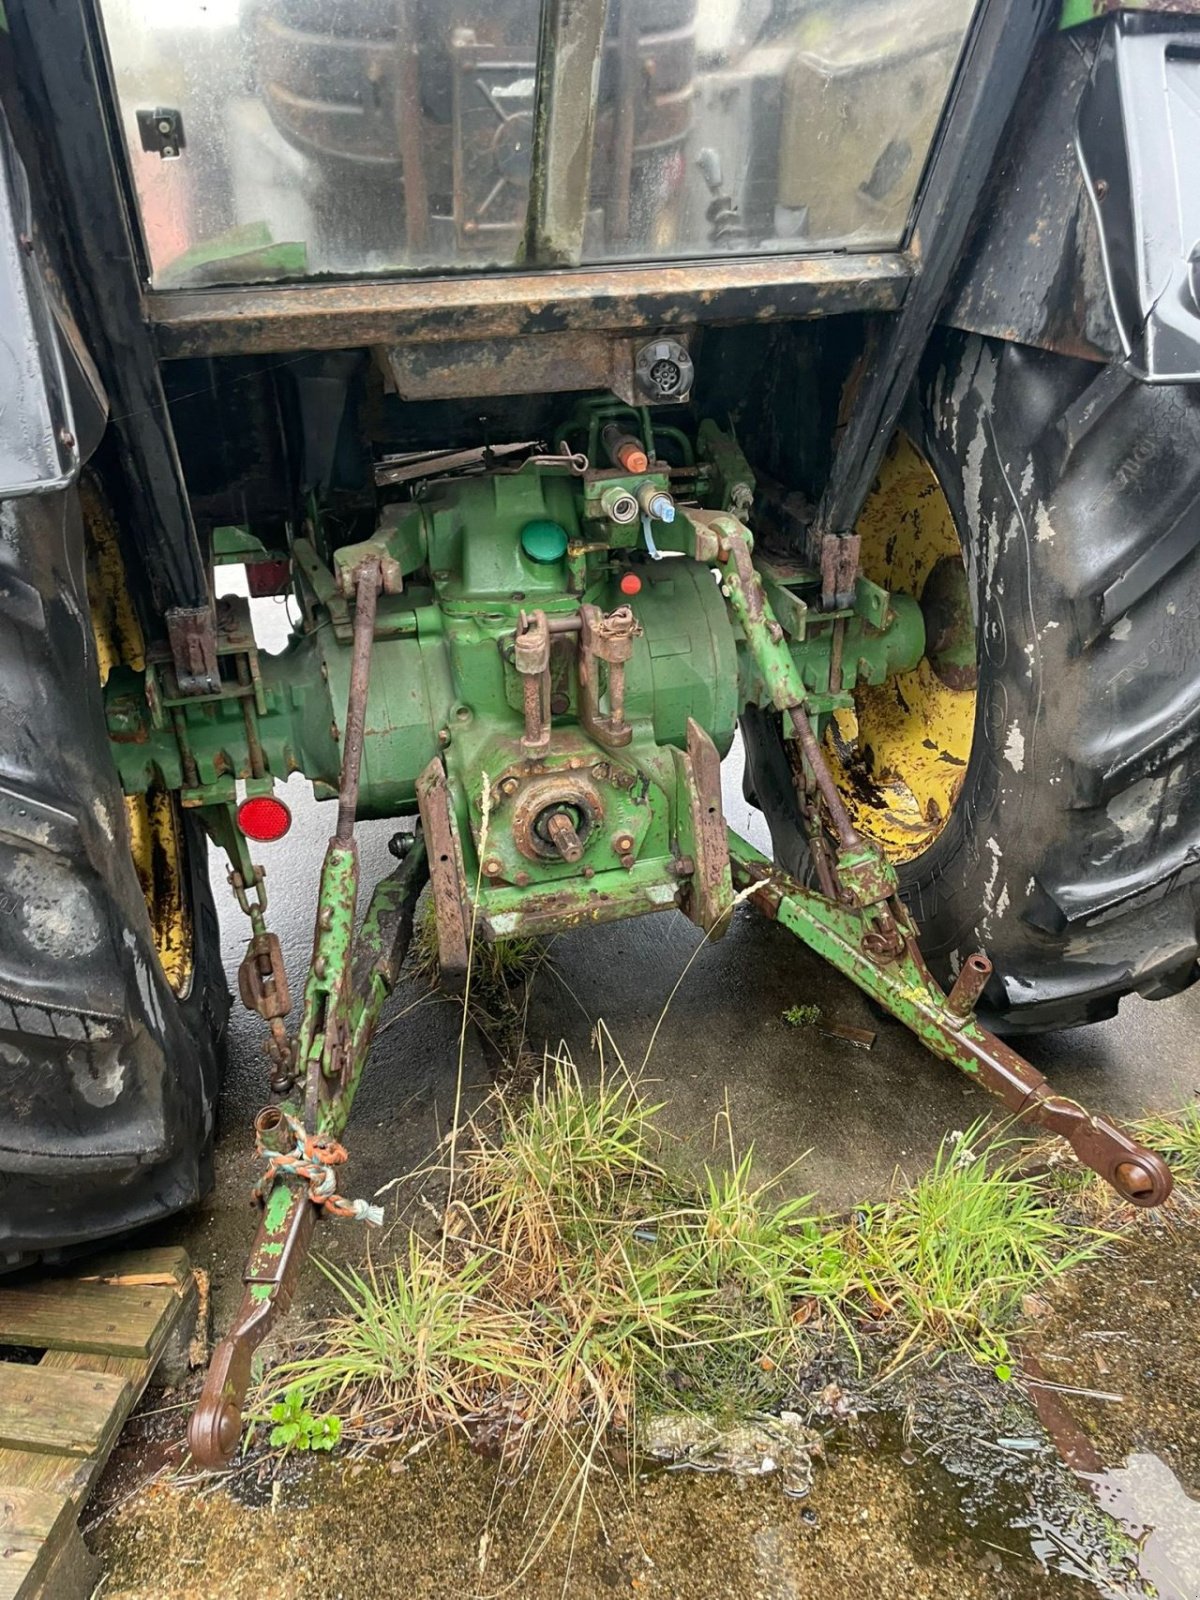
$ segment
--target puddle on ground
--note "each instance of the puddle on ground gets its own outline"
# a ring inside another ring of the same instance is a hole
[[[257,1600],[311,1593],[351,1600],[396,1594],[445,1599],[519,1591],[523,1600],[632,1594],[667,1600],[836,1600],[841,1597],[1017,1600],[1100,1595],[1200,1600],[1200,1467],[1196,1227],[1146,1222],[1108,1261],[1054,1290],[1028,1341],[1074,1434],[1079,1472],[1067,1467],[1027,1397],[968,1363],[949,1361],[893,1393],[901,1408],[822,1427],[826,1444],[806,1497],[789,1497],[774,1478],[657,1469],[643,1476],[595,1476],[581,1515],[566,1515],[529,1571],[524,1570],[555,1481],[554,1467],[509,1482],[502,1467],[460,1448],[435,1447],[410,1460],[362,1463],[291,1459],[272,1489],[273,1464],[252,1462],[228,1480],[139,1483],[139,1428],[125,1439],[84,1528],[107,1573],[103,1600],[256,1596]],[[160,1412],[143,1423],[140,1479],[165,1462],[164,1443],[182,1431],[182,1413]]]

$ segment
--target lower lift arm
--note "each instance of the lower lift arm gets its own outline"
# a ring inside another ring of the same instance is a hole
[[[759,909],[780,922],[904,1023],[938,1056],[960,1069],[1001,1101],[1015,1118],[1064,1137],[1079,1158],[1129,1202],[1147,1208],[1164,1202],[1173,1183],[1166,1163],[1108,1121],[1051,1090],[1041,1072],[974,1020],[973,1011],[993,968],[983,953],[969,956],[948,996],[932,978],[918,948],[917,930],[898,895],[894,868],[853,829],[803,707],[804,687],[753,564],[749,532],[731,515],[691,512],[698,558],[719,566],[723,590],[773,705],[790,720],[802,757],[805,791],[801,795],[820,893],[807,889],[781,872],[743,840],[730,836],[730,859],[735,887],[748,890]],[[823,804],[837,849],[829,852],[819,813]]]
[[[256,1197],[263,1203],[260,1225],[243,1274],[245,1292],[233,1325],[215,1351],[187,1433],[190,1452],[200,1466],[214,1470],[227,1464],[237,1447],[254,1352],[291,1301],[320,1211],[375,1220],[370,1207],[338,1196],[333,1169],[346,1158],[338,1139],[346,1124],[384,1001],[394,986],[412,935],[415,905],[429,871],[424,840],[414,835],[399,867],[375,888],[357,942],[354,937],[359,861],[353,835],[361,757],[369,659],[379,581],[379,563],[368,563],[359,574],[353,662],[345,731],[337,829],[328,846],[322,868],[314,942],[293,1066],[302,1094],[299,1102],[266,1107],[256,1119],[257,1146],[269,1163]]]

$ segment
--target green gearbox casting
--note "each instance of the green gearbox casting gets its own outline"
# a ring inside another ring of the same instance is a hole
[[[600,400],[585,403],[560,433],[558,453],[481,459],[459,476],[417,478],[383,506],[374,538],[330,551],[316,515],[288,552],[301,620],[282,655],[258,653],[245,600],[219,603],[220,693],[181,695],[166,654],[153,655],[144,673],[116,669],[106,688],[107,727],[126,791],[166,787],[210,820],[237,798],[302,772],[322,799],[337,793],[351,662],[353,576],[365,559],[378,558],[382,572],[365,721],[359,816],[394,817],[416,812],[431,764],[444,768],[455,870],[481,885],[492,934],[561,924],[571,914],[600,919],[675,903],[696,862],[704,795],[746,704],[771,705],[772,697],[712,563],[696,559],[696,517],[729,511],[754,528],[754,477],[732,438],[706,421],[693,437],[654,427],[649,414]],[[912,668],[925,652],[925,627],[917,602],[859,579],[852,608],[819,611],[820,574],[772,551],[761,529],[754,558],[818,732],[831,710],[852,704],[853,689]]]

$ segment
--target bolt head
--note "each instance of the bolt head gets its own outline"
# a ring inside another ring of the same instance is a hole
[[[492,857],[486,859],[482,866],[486,876],[491,877],[499,876],[503,869],[502,863],[498,858]]]
[[[620,834],[614,840],[614,847],[618,854],[624,855],[632,851],[634,842],[631,836],[627,834]]]

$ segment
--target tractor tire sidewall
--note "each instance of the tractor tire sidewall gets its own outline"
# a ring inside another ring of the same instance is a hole
[[[179,1022],[191,1045],[205,1091],[204,1102],[214,1109],[201,1133],[200,1166],[200,1195],[207,1194],[213,1186],[213,1149],[215,1137],[215,1111],[226,1063],[231,998],[222,957],[220,926],[209,873],[208,835],[197,819],[184,812],[183,819],[184,869],[192,919],[194,948],[192,977],[187,993],[175,1002]]]
[[[984,949],[996,968],[979,1011],[984,1020],[1004,1032],[1046,1031],[1111,1017],[1125,993],[1163,999],[1196,980],[1200,905],[1200,389],[1141,385],[1118,369],[954,331],[942,331],[928,350],[903,426],[938,476],[961,536],[975,612],[979,670],[974,739],[957,800],[941,832],[923,855],[899,868],[901,893],[918,924],[923,952],[939,982],[949,984],[969,954]],[[767,815],[777,860],[791,874],[807,880],[809,869],[779,717],[749,707],[743,716],[747,795]]]
[[[1165,828],[1179,825],[1190,781],[1192,823],[1200,806],[1197,790],[1195,691],[1172,713],[1162,706],[1165,677],[1200,669],[1200,560],[1184,539],[1169,548],[1176,510],[1147,494],[1148,480],[1174,484],[1174,496],[1194,513],[1200,493],[1200,406],[1194,391],[1146,388],[1114,368],[954,332],[944,335],[927,357],[911,431],[941,483],[962,538],[975,612],[979,665],[975,734],[962,789],[947,824],[927,852],[900,870],[902,893],[921,930],[923,950],[937,978],[948,983],[972,950],[984,949],[997,969],[984,1002],[990,1020],[1007,1032],[1055,1028],[1110,1017],[1125,992],[1161,997],[1187,986],[1196,977],[1196,883],[1179,882]],[[1148,569],[1130,585],[1123,573],[1139,564]],[[1163,633],[1175,635],[1169,656],[1163,651]]]

